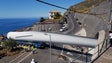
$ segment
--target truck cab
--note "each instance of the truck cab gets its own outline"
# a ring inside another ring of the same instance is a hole
[[[46,46],[47,45],[43,42],[34,42],[33,45],[37,48],[44,49]]]

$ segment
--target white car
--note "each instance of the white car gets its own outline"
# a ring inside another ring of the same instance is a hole
[[[112,38],[112,33],[109,34],[110,38],[111,40]]]
[[[61,28],[65,31],[69,29],[67,27],[63,27]]]
[[[68,28],[66,27],[62,27],[60,30],[60,32],[62,32],[68,30]]]
[[[65,30],[61,28],[59,31],[62,32]]]

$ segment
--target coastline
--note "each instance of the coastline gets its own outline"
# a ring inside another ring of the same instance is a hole
[[[32,24],[32,26],[29,26],[19,29],[13,31],[31,31],[33,26]]]
[[[24,27],[20,29],[14,30],[15,31],[33,31],[34,26],[38,24],[36,23],[41,23],[39,22],[35,22],[34,24],[26,27]]]
[[[16,30],[13,31],[40,31],[53,32],[59,32],[59,30],[61,26],[59,23],[59,22],[51,20],[46,20],[48,21],[40,22],[36,22],[31,26],[26,27]]]
[[[14,30],[12,31],[19,31],[17,32],[22,31],[32,31],[35,24],[35,22],[33,25],[25,27],[20,29]],[[0,41],[1,43],[1,39],[2,41],[6,36],[8,34],[0,34]]]

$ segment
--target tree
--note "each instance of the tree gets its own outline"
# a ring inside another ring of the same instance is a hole
[[[4,48],[10,51],[15,47],[17,47],[17,44],[15,40],[9,39],[3,43],[3,48]]]
[[[40,19],[40,22],[46,21],[45,20],[42,16]]]
[[[60,19],[61,16],[63,16],[59,13],[55,13],[53,18],[56,19]]]

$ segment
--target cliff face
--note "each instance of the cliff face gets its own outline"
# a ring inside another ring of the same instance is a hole
[[[100,18],[105,21],[108,22],[109,22],[110,17],[109,19],[110,15],[110,8],[111,4],[109,0],[105,0],[107,1],[104,1],[97,6],[91,9],[89,13],[93,15],[98,17],[99,18]],[[109,24],[110,23],[108,23],[108,24]]]

